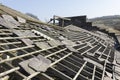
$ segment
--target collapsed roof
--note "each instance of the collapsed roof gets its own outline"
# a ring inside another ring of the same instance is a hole
[[[0,80],[31,80],[84,80],[111,80],[120,79],[119,75],[119,63],[119,51],[117,51],[115,47],[116,39],[111,33],[107,33],[91,25],[87,22],[76,24],[71,24],[64,23],[65,25],[61,27],[59,26],[43,23],[39,21],[21,13],[14,10],[3,5],[0,5]],[[86,17],[84,17],[84,20],[86,20]]]

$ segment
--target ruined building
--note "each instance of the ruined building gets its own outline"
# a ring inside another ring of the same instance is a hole
[[[92,26],[92,23],[86,21],[86,16],[64,17],[59,17],[54,16],[54,18],[50,20],[53,21],[53,24],[49,23],[42,23],[42,22],[31,17],[14,10],[3,5],[0,5],[0,80],[120,80],[120,64],[119,59],[120,55],[119,48],[119,39],[117,35],[116,37],[116,33],[111,32],[106,30],[107,29],[102,29],[96,26]],[[57,19],[58,23],[55,22]]]

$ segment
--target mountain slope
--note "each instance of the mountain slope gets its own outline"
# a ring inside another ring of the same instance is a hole
[[[89,19],[89,21],[93,22],[93,25],[101,25],[108,26],[115,29],[120,30],[120,15],[115,15],[111,16],[106,16],[100,17]]]

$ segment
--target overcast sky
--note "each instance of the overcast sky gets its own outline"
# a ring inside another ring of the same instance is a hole
[[[87,15],[88,18],[98,17],[102,16],[111,15],[120,15],[120,0],[0,0],[1,3],[7,6],[24,13],[31,13],[39,17],[40,20],[47,20],[53,16],[53,15],[64,16],[74,16]]]

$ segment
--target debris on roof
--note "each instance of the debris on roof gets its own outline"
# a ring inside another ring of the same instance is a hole
[[[86,16],[65,17],[61,17],[57,16],[56,17],[52,19],[54,21],[54,25],[45,23],[43,23],[40,21],[27,16],[26,15],[7,7],[3,5],[0,5],[0,59],[0,80],[120,80],[120,65],[119,61],[120,56],[119,47],[119,41],[115,34],[105,30],[106,29],[101,29],[95,26],[92,26],[92,23],[88,22],[86,22]],[[58,20],[58,23],[55,23],[55,19],[56,20]]]

